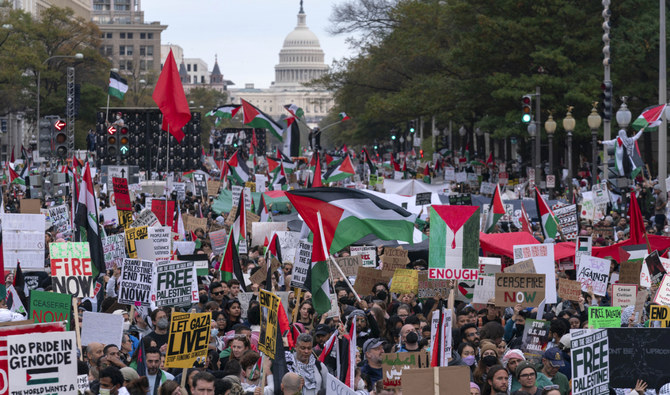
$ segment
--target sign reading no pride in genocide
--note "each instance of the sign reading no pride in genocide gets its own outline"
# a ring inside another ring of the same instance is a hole
[[[50,251],[51,272],[53,288],[55,292],[68,294],[74,297],[88,297],[92,296],[93,288],[93,279],[92,266],[90,255],[89,244],[85,242],[70,242],[68,243],[50,243],[49,247]]]
[[[179,306],[188,305],[198,302],[199,296],[196,279],[196,270],[193,262],[168,261],[158,263],[155,267],[156,274],[155,291],[152,296],[157,306]]]
[[[211,313],[180,313],[174,312],[171,317],[170,334],[168,340],[168,346],[165,363],[165,367],[178,368],[191,368],[196,361],[204,364],[207,357],[207,351],[209,343],[210,328],[211,322]]]

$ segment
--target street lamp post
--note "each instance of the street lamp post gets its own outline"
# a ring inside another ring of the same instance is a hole
[[[569,200],[572,201],[573,191],[573,185],[572,180],[573,174],[572,151],[572,133],[574,130],[576,123],[575,119],[572,116],[571,112],[574,107],[572,106],[568,106],[568,110],[566,116],[563,120],[563,126],[566,131],[567,135],[568,155],[568,176],[569,196]]]
[[[527,127],[527,131],[528,133],[531,138],[531,160],[532,168],[536,170],[536,163],[538,160],[537,156],[536,158],[535,144],[536,132],[537,128],[535,122],[530,122]],[[534,182],[536,181],[537,177],[534,177]],[[529,176],[529,180],[530,182],[530,178]]]
[[[41,74],[41,70],[38,70],[37,77],[38,77],[37,82],[37,96],[36,119],[39,123],[40,115],[40,96]],[[48,58],[42,62],[42,65],[46,64],[50,60],[57,58],[71,58],[79,60],[83,59],[84,55],[81,53],[77,53],[74,55],[55,55]]]
[[[598,146],[597,148],[598,133],[602,120],[601,116],[598,113],[596,108],[598,102],[594,102],[590,115],[587,118],[587,122],[591,130],[592,142],[592,185],[595,185],[597,178],[597,158]]]
[[[467,131],[463,124],[459,129],[458,131],[460,138],[460,143],[462,150],[464,156],[465,154],[465,147],[466,147],[465,143],[464,138],[467,133]]]
[[[544,125],[545,130],[547,134],[549,146],[548,154],[549,166],[549,174],[554,175],[553,168],[553,135],[557,127],[557,125],[553,117],[550,113],[548,118]]]

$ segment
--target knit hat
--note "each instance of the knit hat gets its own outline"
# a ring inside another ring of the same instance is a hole
[[[504,355],[502,359],[502,363],[505,368],[507,368],[507,365],[510,359],[521,359],[522,361],[526,360],[524,355],[522,351],[518,349],[509,349]]]
[[[529,362],[525,361],[520,363],[517,367],[515,371],[515,376],[518,381],[519,377],[524,369],[531,368],[536,374],[537,372],[536,368]]]
[[[481,354],[479,355],[483,355],[485,351],[492,350],[496,353],[496,357],[499,357],[498,352],[499,352],[495,344],[491,342],[485,341],[487,342],[481,342],[480,344]]]
[[[473,389],[473,388],[478,390],[479,391],[480,391],[480,387],[475,383],[474,382],[470,382],[470,388]]]

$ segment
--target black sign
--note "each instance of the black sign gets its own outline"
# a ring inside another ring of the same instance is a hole
[[[670,344],[667,340],[667,328],[608,328],[609,367],[610,386],[614,388],[634,388],[638,379],[647,382],[649,387],[655,389],[666,383],[670,375],[670,366],[667,362],[670,355]]]
[[[452,205],[464,205],[471,206],[472,204],[472,199],[471,195],[467,194],[468,195],[450,195],[449,198],[449,204]]]
[[[207,196],[208,192],[207,187],[206,175],[199,173],[193,173],[193,178],[195,189],[195,195],[198,196]]]
[[[416,196],[416,201],[415,206],[430,205],[431,203],[431,192],[426,192],[424,193],[418,193]]]

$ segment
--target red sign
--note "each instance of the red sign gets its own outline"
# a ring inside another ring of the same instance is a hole
[[[128,187],[128,180],[125,178],[121,178],[113,177],[113,186],[115,202],[117,211],[132,211],[132,204],[130,198]]]
[[[63,129],[66,125],[66,123],[64,121],[60,120],[58,120],[54,125],[55,128],[59,131]]]
[[[175,207],[175,202],[170,200],[167,207],[167,220],[166,217],[166,203],[165,199],[153,199],[152,204],[151,211],[155,214],[162,226],[172,226]]]

